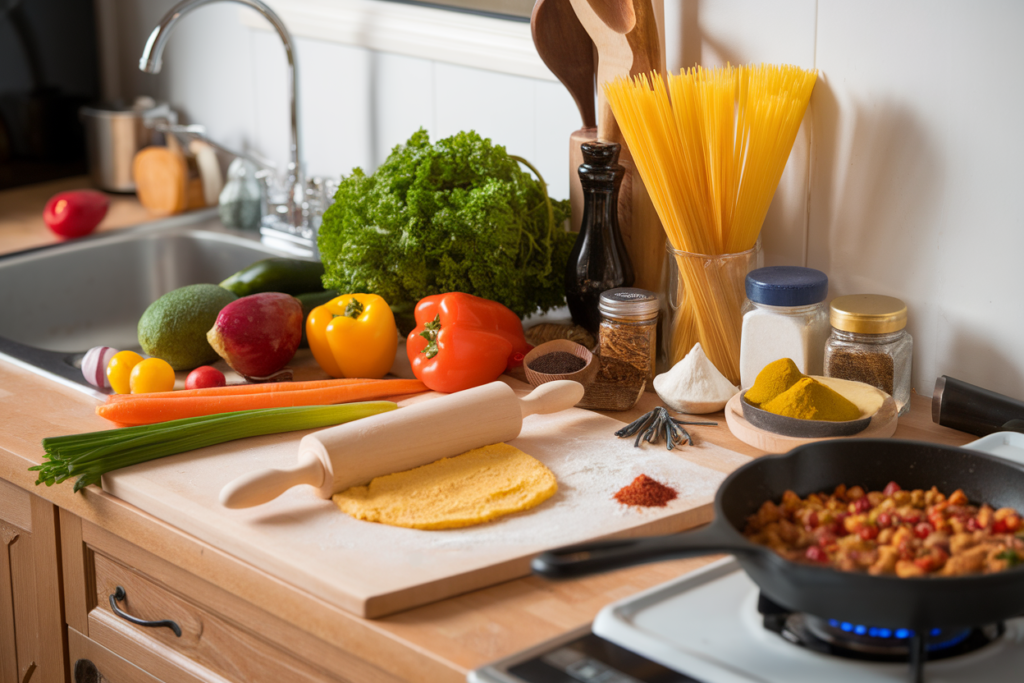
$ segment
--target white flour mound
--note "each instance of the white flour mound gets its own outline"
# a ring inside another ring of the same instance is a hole
[[[708,358],[698,342],[688,354],[667,372],[655,377],[653,384],[658,395],[672,410],[692,414],[703,414],[722,410],[730,398],[740,391],[716,367]]]

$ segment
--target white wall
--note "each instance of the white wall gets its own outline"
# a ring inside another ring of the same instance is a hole
[[[1024,216],[1017,198],[1024,184],[1021,70],[1024,65],[1024,4],[1013,0],[665,0],[669,67],[695,63],[785,62],[820,70],[811,106],[763,231],[767,264],[804,264],[829,273],[832,296],[860,292],[886,293],[906,300],[915,341],[914,387],[929,396],[937,375],[946,374],[1024,399],[1024,307],[1019,264],[1024,254]],[[567,137],[580,123],[570,96],[556,83],[299,38],[305,155],[311,174],[338,175],[358,165],[370,170],[421,124],[436,138],[471,127],[537,164],[557,197],[567,196]],[[134,68],[146,36],[171,0],[97,0],[117,9],[120,86],[126,96],[144,91],[170,101],[194,121],[206,124],[215,139],[285,161],[287,134],[283,52],[273,33],[244,28],[237,7],[226,3],[203,8],[182,21],[165,54],[165,74],[150,78]]]

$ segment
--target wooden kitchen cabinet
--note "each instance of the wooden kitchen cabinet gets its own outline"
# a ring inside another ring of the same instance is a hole
[[[57,683],[65,680],[66,658],[61,607],[57,525],[57,508],[47,501],[0,478],[0,683]]]
[[[298,683],[396,682],[400,680],[355,657],[310,636],[260,608],[217,587],[66,510],[60,511],[66,615],[72,652],[82,652],[108,681],[132,680],[130,666],[138,668],[154,681],[199,683],[233,681],[294,681]],[[121,587],[126,597],[116,604],[126,614],[147,621],[171,620],[181,629],[180,637],[168,626],[155,627],[135,625],[113,611],[110,598]]]

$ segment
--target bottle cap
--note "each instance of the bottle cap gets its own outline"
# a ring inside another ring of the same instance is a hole
[[[882,295],[861,294],[838,297],[832,301],[830,307],[830,322],[833,327],[843,331],[866,334],[883,334],[895,332],[904,329],[907,323],[907,307],[900,299]]]
[[[772,306],[807,306],[824,301],[828,294],[828,279],[826,274],[816,269],[792,266],[773,266],[753,270],[746,277],[745,287],[747,298],[756,303]]]
[[[660,307],[659,296],[645,289],[624,287],[607,290],[600,295],[598,308],[602,315],[614,319],[633,318],[637,317],[645,319],[657,317]]]

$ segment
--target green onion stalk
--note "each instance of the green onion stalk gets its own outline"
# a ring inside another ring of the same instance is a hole
[[[43,438],[42,444],[45,451],[44,462],[28,469],[39,473],[36,483],[49,486],[76,477],[74,492],[92,484],[99,484],[103,474],[125,467],[172,455],[243,438],[333,426],[396,409],[396,403],[385,401],[371,401],[336,405],[287,407],[241,411],[175,420],[168,422],[73,435]]]

